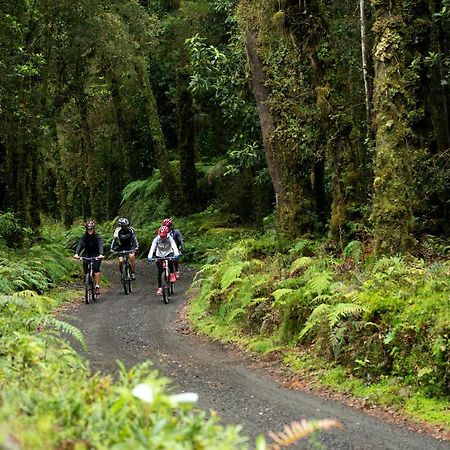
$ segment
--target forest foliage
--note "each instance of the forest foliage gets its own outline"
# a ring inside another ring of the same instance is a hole
[[[24,370],[23,379],[39,401],[3,376],[1,394],[11,399],[11,410],[2,410],[3,416],[19,414],[13,428],[33,446],[58,446],[50,432],[53,421],[65,430],[67,417],[81,417],[79,432],[90,431],[89,440],[102,442],[102,430],[90,419],[103,408],[117,409],[126,403],[137,422],[146,421],[130,392],[132,380],[125,373],[118,387],[102,377],[87,382],[84,366],[66,346],[60,361],[55,350],[60,345],[53,333],[37,333],[39,325],[30,317],[48,301],[29,293],[17,298],[15,291],[42,293],[67,280],[75,266],[65,258],[79,236],[84,219],[93,218],[108,244],[117,216],[129,216],[145,249],[163,217],[172,215],[188,239],[185,260],[205,263],[193,312],[194,320],[202,319],[204,329],[233,329],[254,337],[257,348],[277,348],[291,345],[306,349],[371,384],[375,381],[404,387],[408,400],[418,394],[439,399],[449,394],[448,252],[450,175],[450,0],[363,0],[355,1],[291,0],[35,0],[3,0],[0,10],[0,287],[2,311],[12,317],[4,355],[17,350],[19,358],[4,360],[8,371]],[[67,405],[46,390],[63,389],[63,380],[54,378],[57,371],[80,387],[87,403],[79,404],[74,390]],[[189,412],[181,414],[188,434],[203,420]],[[32,432],[21,423],[38,409],[43,419]],[[171,408],[164,411],[168,434],[175,425]],[[146,367],[135,371],[138,380],[154,379]],[[217,431],[214,420],[203,437],[212,440]],[[118,433],[134,433],[125,422],[115,426]],[[224,443],[238,439],[234,430],[225,431]],[[93,392],[101,392],[101,405],[92,401]],[[14,316],[21,304],[24,316]]]
[[[143,183],[156,173],[160,173],[161,210],[179,216],[198,212],[213,204],[236,213],[239,223],[261,225],[265,216],[275,212],[279,229],[294,237],[310,232],[326,233],[341,252],[348,242],[370,236],[379,255],[421,250],[416,247],[425,234],[448,235],[448,153],[450,145],[449,69],[449,0],[327,2],[316,0],[307,2],[260,0],[121,1],[77,2],[39,0],[33,3],[7,0],[2,4],[0,60],[3,76],[0,81],[0,210],[19,214],[25,226],[38,227],[42,213],[70,225],[79,219],[112,220],[120,207],[122,190],[130,183]],[[208,182],[220,182],[218,189],[208,189]],[[139,222],[147,220],[142,213],[136,217]]]

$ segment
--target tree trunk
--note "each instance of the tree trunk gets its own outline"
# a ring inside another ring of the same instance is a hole
[[[192,213],[198,211],[198,202],[197,177],[195,164],[196,160],[195,153],[195,122],[193,110],[193,102],[192,97],[188,89],[189,75],[183,72],[183,69],[179,69],[177,82],[178,94],[178,101],[179,131],[178,144],[180,164],[180,182],[181,188],[185,202],[185,213]]]
[[[366,116],[368,135],[371,128],[371,107],[372,100],[371,99],[372,95],[370,84],[368,71],[367,50],[367,40],[366,31],[367,27],[366,23],[365,0],[360,0],[360,19],[361,41],[362,66],[365,94]]]
[[[142,63],[137,63],[135,67],[142,89],[143,96],[145,100],[147,115],[153,148],[157,165],[161,175],[165,192],[174,213],[179,214],[183,212],[183,204],[179,184],[170,166],[169,158],[167,152],[159,118],[156,101],[149,80],[145,65]]]
[[[280,169],[277,164],[271,141],[271,136],[274,130],[274,121],[268,103],[269,95],[265,85],[266,81],[266,77],[264,72],[262,63],[258,55],[256,40],[256,33],[252,31],[247,33],[245,42],[248,60],[249,62],[252,81],[252,89],[256,100],[265,154],[269,172],[276,196],[276,204],[278,205],[279,201],[280,187]]]
[[[418,91],[420,80],[415,68],[420,62],[419,48],[422,44],[417,29],[424,35],[424,25],[418,14],[428,6],[421,0],[410,2],[399,0],[380,0],[375,2],[376,22],[374,26],[376,37],[374,50],[375,72],[374,95],[374,122],[376,133],[376,139],[374,179],[374,204],[371,218],[374,224],[375,249],[378,253],[391,254],[411,250],[415,242],[413,233],[414,209],[417,203],[417,195],[414,184],[414,168],[420,156],[420,145],[414,133],[414,127],[418,126],[420,110]],[[414,58],[416,62],[415,66],[411,64]],[[416,80],[416,85],[410,80]]]

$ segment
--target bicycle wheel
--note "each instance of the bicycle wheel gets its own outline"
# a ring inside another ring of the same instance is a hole
[[[127,262],[125,266],[125,283],[129,294],[130,293],[132,292],[131,273],[131,268],[129,263]]]
[[[162,283],[163,302],[167,305],[169,301],[169,297],[170,289],[168,281],[166,276],[164,273],[162,281]]]
[[[92,276],[90,276],[90,285],[91,299],[93,300],[97,300],[97,296],[95,288],[94,281]]]
[[[84,281],[85,287],[85,303],[88,304],[90,303],[92,296],[92,292],[91,285],[92,285],[91,281],[91,277],[89,273],[88,272],[85,276],[85,283]]]
[[[170,282],[170,294],[173,295],[174,293],[174,287],[175,283],[174,282]]]

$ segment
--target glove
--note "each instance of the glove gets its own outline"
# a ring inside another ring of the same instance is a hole
[[[98,259],[103,259],[104,257],[104,255],[100,254],[99,256],[98,254]]]
[[[72,256],[76,259],[79,259],[80,258],[78,254],[74,254],[74,256]]]

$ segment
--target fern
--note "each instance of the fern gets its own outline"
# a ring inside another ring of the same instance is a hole
[[[299,335],[300,340],[310,332],[314,328],[325,320],[332,309],[332,305],[322,304],[315,308],[308,319]]]
[[[294,291],[293,289],[283,288],[282,289],[278,289],[271,294],[275,300],[276,303],[280,303],[280,300],[288,294],[289,294]]]
[[[292,422],[291,425],[285,425],[283,431],[278,433],[270,432],[268,434],[276,443],[268,445],[268,450],[278,450],[283,447],[287,447],[302,439],[309,436],[317,430],[327,430],[333,428],[342,428],[342,425],[338,421],[330,419],[325,419],[317,421],[309,421],[303,420],[300,422]]]
[[[359,316],[363,313],[368,311],[367,308],[357,304],[351,303],[340,303],[336,304],[328,317],[329,326],[331,330],[342,320],[347,318],[350,316],[356,317]]]
[[[239,278],[244,267],[244,263],[237,263],[232,266],[227,268],[223,274],[222,276],[220,285],[222,290],[225,290]]]
[[[0,299],[0,305],[13,305],[17,306],[21,308],[29,309],[32,308],[28,300],[26,300],[23,296],[13,295],[6,296],[1,294]]]
[[[308,319],[299,335],[299,339],[301,339],[305,336],[312,330],[327,321],[331,336],[336,332],[335,327],[343,320],[351,316],[356,317],[368,310],[361,305],[350,303],[339,303],[335,305],[321,304],[315,308]]]
[[[289,271],[291,275],[292,275],[311,266],[314,262],[314,259],[310,257],[302,257],[297,259],[292,263]]]
[[[58,331],[66,334],[73,337],[80,343],[84,350],[87,350],[85,339],[82,333],[79,329],[72,325],[54,318],[55,317],[45,316],[47,317],[32,319],[38,328],[44,328],[51,327]]]
[[[332,276],[331,272],[327,271],[319,272],[313,272],[313,277],[309,281],[307,285],[310,290],[318,294],[322,294],[326,292],[330,288],[332,281]]]

